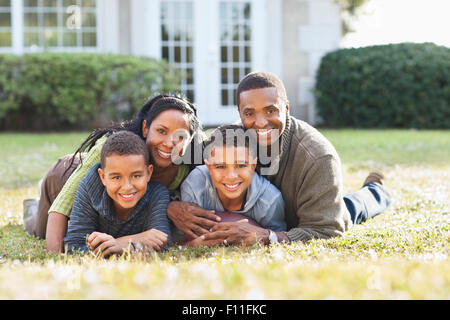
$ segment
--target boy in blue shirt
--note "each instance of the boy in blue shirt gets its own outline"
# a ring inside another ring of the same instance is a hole
[[[113,254],[120,254],[129,249],[133,251],[145,249],[162,250],[169,240],[170,232],[169,223],[166,211],[169,200],[169,193],[166,187],[159,184],[150,182],[153,169],[150,160],[148,149],[144,141],[134,133],[127,131],[120,131],[108,137],[101,151],[101,162],[93,165],[77,189],[65,243],[68,247],[69,252],[77,250],[82,251],[93,250],[96,254],[100,251],[103,257]]]
[[[223,222],[247,219],[248,223],[255,224],[273,231],[286,231],[286,226],[284,215],[284,203],[280,191],[266,179],[256,173],[256,150],[250,136],[245,134],[245,129],[238,125],[226,125],[220,127],[213,132],[210,139],[205,143],[205,165],[199,166],[191,172],[181,186],[181,201],[194,203],[208,210],[213,210],[221,217]],[[186,245],[208,245],[199,239],[186,239],[184,234],[179,230],[174,228],[173,232],[174,240],[180,242],[186,241]]]

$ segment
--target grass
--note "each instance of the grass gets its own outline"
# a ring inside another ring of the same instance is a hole
[[[360,225],[354,226],[344,237],[300,243],[274,245],[269,247],[255,246],[248,248],[233,247],[193,248],[176,247],[165,253],[140,256],[126,254],[106,260],[88,254],[84,256],[46,255],[44,242],[26,234],[22,226],[22,199],[37,196],[37,183],[57,157],[73,151],[87,134],[53,134],[39,135],[17,134],[0,134],[0,143],[7,156],[0,159],[2,179],[0,183],[0,299],[445,299],[450,299],[449,231],[450,157],[450,131],[370,130],[321,130],[336,146],[343,164],[344,190],[348,192],[358,189],[370,169],[376,167],[382,169],[387,178],[385,184],[392,197],[392,203],[386,212]]]

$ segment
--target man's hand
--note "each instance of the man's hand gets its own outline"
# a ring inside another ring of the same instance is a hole
[[[206,210],[192,203],[181,202],[177,201],[173,201],[168,204],[167,212],[169,217],[172,221],[180,230],[184,232],[188,239],[191,240],[209,232],[212,227],[216,226],[221,219],[216,215],[215,215],[213,210]]]
[[[213,227],[209,233],[202,235],[198,241],[200,243],[203,241],[209,243],[219,243],[233,245],[241,245],[250,246],[258,242],[268,243],[268,239],[269,231],[260,227],[249,224],[247,219],[244,219],[237,222],[220,223]]]
[[[87,240],[88,246],[96,255],[100,251],[102,257],[106,257],[113,254],[119,254],[128,248],[129,242],[122,240],[116,239],[109,234],[97,232],[92,232],[89,236]]]

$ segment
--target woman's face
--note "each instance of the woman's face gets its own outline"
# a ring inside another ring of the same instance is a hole
[[[169,109],[160,113],[151,123],[149,128],[146,127],[146,120],[142,122],[143,127],[142,131],[155,166],[164,168],[172,165],[175,160],[183,155],[191,139],[189,128],[190,128],[190,116],[178,110]]]

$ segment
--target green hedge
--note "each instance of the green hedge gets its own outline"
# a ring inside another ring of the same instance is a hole
[[[154,92],[175,91],[179,86],[180,74],[164,61],[159,61],[149,58],[104,54],[39,53],[20,56],[10,55],[0,55],[0,130],[62,130],[91,128],[130,118]]]
[[[450,48],[435,45],[431,43],[418,44],[408,43],[396,44],[337,50],[329,53],[323,57],[317,74],[315,95],[318,111],[324,126],[335,127],[361,127],[384,128],[388,127],[407,128],[450,128]]]

